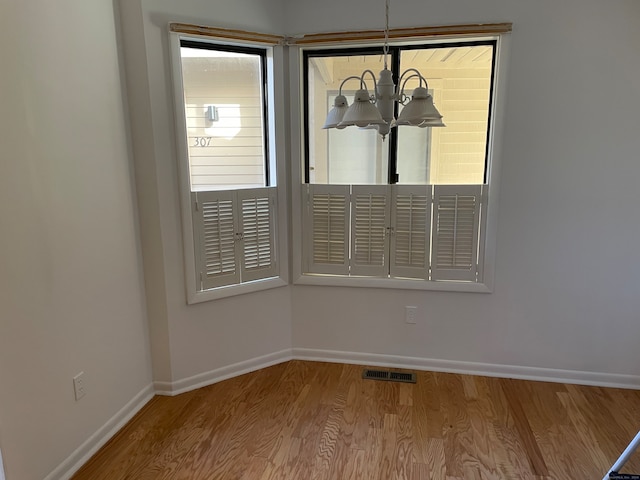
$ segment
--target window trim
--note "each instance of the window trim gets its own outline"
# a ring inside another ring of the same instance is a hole
[[[288,285],[288,242],[287,213],[287,176],[285,159],[286,145],[285,133],[283,129],[275,129],[276,121],[280,122],[286,117],[285,102],[286,95],[284,65],[284,52],[282,46],[257,42],[217,38],[207,35],[195,35],[169,31],[169,41],[174,101],[174,124],[176,136],[176,154],[180,200],[186,303],[192,304],[284,286]],[[182,40],[211,44],[216,46],[240,49],[245,48],[263,50],[265,54],[264,79],[266,83],[264,103],[266,111],[265,119],[266,137],[265,141],[266,163],[265,168],[269,171],[268,185],[277,187],[276,240],[275,248],[279,266],[278,276],[204,290],[198,290],[198,274],[196,264],[194,229],[192,214],[187,132],[186,120],[184,114],[184,91],[180,49]]]
[[[331,48],[330,44],[315,45],[299,43],[289,48],[290,82],[291,97],[301,99],[291,110],[291,190],[292,198],[300,200],[292,202],[293,258],[292,256],[293,283],[297,285],[314,285],[348,287],[381,288],[434,291],[493,293],[494,283],[497,234],[498,200],[500,178],[501,148],[505,122],[507,67],[511,29],[494,34],[464,35],[441,38],[412,40],[409,34],[407,38],[391,39],[390,44],[452,43],[458,40],[480,41],[495,40],[491,106],[489,114],[490,128],[488,133],[485,178],[484,210],[481,227],[486,233],[480,236],[479,252],[483,257],[481,282],[428,281],[386,278],[347,277],[304,273],[304,253],[302,232],[304,208],[302,202],[306,170],[306,125],[305,101],[302,95],[305,88],[305,65],[304,50],[323,50]],[[383,46],[379,40],[373,43],[355,40],[344,42],[345,47]]]

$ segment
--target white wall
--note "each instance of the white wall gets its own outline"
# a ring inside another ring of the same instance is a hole
[[[27,2],[1,2],[0,11],[0,253],[0,427],[6,476],[11,480],[41,480],[151,383],[151,376],[143,288],[137,240],[135,207],[119,68],[112,1],[34,0]],[[77,403],[74,399],[72,377],[84,370],[87,395]]]
[[[397,0],[391,1],[391,27],[513,21],[503,146],[495,286],[493,294],[465,294],[295,286],[292,293],[293,345],[300,348],[386,354],[423,358],[623,374],[640,375],[640,312],[638,239],[640,235],[640,197],[637,186],[640,177],[639,90],[640,66],[640,1],[574,0],[570,1],[486,0],[449,1]],[[289,34],[356,29],[381,28],[384,24],[384,1],[363,0],[337,1],[286,0],[285,19]],[[404,324],[404,305],[419,306],[418,325]]]
[[[182,233],[178,186],[172,85],[171,81],[168,27],[169,22],[183,22],[280,34],[283,30],[281,1],[240,0],[233,3],[222,1],[121,0],[126,63],[134,145],[146,285],[154,368],[154,379],[165,387],[197,375],[205,375],[221,368],[291,348],[290,288],[286,287],[262,292],[193,305],[186,304]]]

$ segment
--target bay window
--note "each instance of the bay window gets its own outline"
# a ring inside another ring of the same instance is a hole
[[[498,37],[415,44],[390,45],[389,68],[397,85],[400,73],[414,67],[426,77],[431,94],[446,126],[421,128],[404,125],[393,128],[385,138],[373,128],[322,129],[325,118],[339,92],[352,102],[355,89],[361,88],[357,80],[342,83],[351,76],[358,76],[366,69],[376,72],[383,70],[383,56],[379,47],[307,48],[302,50],[304,122],[304,161],[302,195],[302,275],[307,278],[322,276],[322,285],[338,278],[388,280],[387,285],[401,285],[396,280],[415,280],[428,289],[436,283],[483,284],[488,198],[491,186],[488,173],[491,166],[492,125]],[[418,84],[418,78],[409,78],[404,87],[407,96]],[[396,117],[402,110],[402,104],[396,106]]]

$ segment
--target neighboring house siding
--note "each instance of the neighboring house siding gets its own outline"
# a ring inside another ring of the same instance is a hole
[[[247,72],[245,85],[238,79],[243,77],[242,70],[235,70],[226,75],[211,71],[203,73],[199,58],[183,58],[183,79],[184,83],[192,191],[197,191],[239,187],[260,187],[265,185],[265,170],[262,115],[262,99],[259,91],[255,88],[256,78]],[[213,122],[207,118],[208,105],[215,105],[219,119]]]

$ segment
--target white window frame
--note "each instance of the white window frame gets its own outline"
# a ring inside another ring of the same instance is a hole
[[[285,88],[284,51],[282,45],[265,46],[264,44],[248,41],[239,41],[184,33],[170,32],[169,37],[173,81],[176,140],[182,228],[186,299],[189,305],[288,285],[288,272],[287,183],[286,159],[287,139],[283,128],[276,129],[274,125],[283,123],[287,115],[284,107],[288,93]],[[186,121],[184,113],[184,99],[180,47],[180,43],[182,39],[222,46],[240,46],[266,49],[266,62],[268,118],[268,158],[270,174],[270,185],[276,187],[277,206],[275,232],[275,254],[278,260],[278,270],[273,277],[217,287],[200,291],[200,272],[197,264],[192,213],[193,206],[190,179]]]
[[[300,102],[292,102],[291,119],[291,144],[292,160],[291,165],[292,175],[291,188],[292,198],[301,200],[292,202],[293,256],[292,260],[293,284],[419,290],[489,293],[493,291],[494,284],[497,232],[499,179],[502,139],[505,121],[506,77],[510,38],[508,34],[495,35],[468,35],[442,38],[429,41],[429,43],[445,43],[457,40],[496,40],[494,81],[489,135],[487,149],[486,183],[483,189],[481,229],[485,232],[479,238],[479,255],[482,259],[481,263],[480,282],[443,281],[429,281],[413,279],[366,277],[309,273],[305,265],[305,249],[303,245],[305,216],[304,211],[304,175],[305,141],[303,127],[304,123],[303,74],[303,50],[332,48],[327,44],[317,47],[294,46],[289,48],[290,88],[292,98],[299,98]],[[371,46],[371,43],[355,42],[339,43],[339,47],[352,46]],[[411,40],[400,40],[399,43],[409,44]],[[415,44],[426,44],[426,40],[422,39]]]

